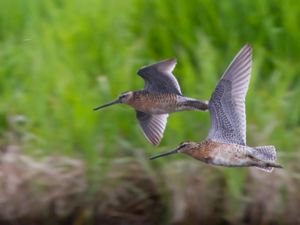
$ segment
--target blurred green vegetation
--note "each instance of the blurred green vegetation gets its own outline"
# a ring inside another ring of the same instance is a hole
[[[157,148],[150,145],[144,138],[136,121],[134,111],[128,107],[118,105],[101,111],[93,112],[93,108],[118,96],[121,92],[143,88],[143,81],[135,72],[142,66],[167,58],[177,57],[178,63],[174,73],[178,79],[183,93],[187,96],[202,99],[208,99],[222,73],[234,56],[245,43],[250,43],[253,48],[253,67],[251,81],[246,101],[247,119],[247,141],[250,146],[273,144],[277,147],[280,162],[288,169],[290,161],[299,155],[300,143],[300,76],[300,32],[299,28],[300,14],[300,6],[296,1],[262,0],[244,1],[192,0],[188,1],[176,0],[156,0],[142,1],[138,0],[84,1],[58,0],[52,1],[28,0],[0,0],[0,145],[17,144],[29,154],[40,156],[61,154],[83,159],[90,168],[97,167],[119,157],[129,157],[146,160],[149,155],[173,148],[183,140],[201,140],[206,137],[209,127],[209,114],[200,112],[184,112],[171,115],[161,145]],[[239,196],[244,179],[245,169],[238,171],[224,168],[224,172],[233,196]],[[153,162],[152,167],[158,167],[186,156],[178,155]]]

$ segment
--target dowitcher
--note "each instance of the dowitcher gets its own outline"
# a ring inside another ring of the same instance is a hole
[[[208,110],[208,101],[203,101],[183,96],[178,82],[172,72],[176,64],[176,59],[169,59],[142,68],[136,73],[144,79],[144,89],[136,91],[129,91],[122,94],[115,100],[106,104],[99,106],[93,110],[97,110],[118,103],[126,104],[134,108],[136,112],[136,117],[142,130],[144,135],[149,142],[155,145],[159,144],[163,135],[166,125],[169,113],[187,110],[199,110],[204,111]]]
[[[199,143],[193,142],[183,142],[174,150],[151,157],[150,159],[161,157],[176,153],[185,153],[201,161],[209,164],[232,167],[247,167],[254,166],[268,172],[272,171],[273,167],[282,168],[279,164],[275,163],[276,157],[276,151],[274,146],[266,146],[250,147],[246,145],[246,126],[245,103],[245,98],[249,84],[252,58],[252,48],[247,44],[239,51],[224,73],[216,87],[209,101],[208,108],[211,120],[211,126],[207,138],[203,141]]]

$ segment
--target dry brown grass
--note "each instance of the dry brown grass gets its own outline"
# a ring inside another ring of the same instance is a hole
[[[225,181],[217,167],[208,167],[194,160],[182,160],[180,161],[174,161],[165,165],[163,168],[163,181],[166,187],[166,192],[168,192],[169,200],[170,220],[171,224],[217,224],[223,221],[220,216],[222,213],[224,201],[223,197],[224,197],[225,186],[224,185]]]
[[[300,177],[294,176],[294,172],[290,170],[276,170],[271,174],[267,174],[251,168],[251,172],[248,174],[247,183],[244,195],[247,200],[243,221],[247,224],[296,224],[300,224]]]
[[[176,225],[209,224],[242,224],[253,225],[300,224],[300,180],[298,163],[283,170],[277,170],[270,174],[262,172],[256,169],[243,169],[243,172],[232,169],[239,175],[243,174],[245,178],[240,187],[241,192],[237,197],[230,194],[232,190],[226,173],[230,171],[220,167],[207,166],[195,160],[185,159],[176,161],[172,160],[152,169],[149,161],[141,161],[121,158],[113,160],[97,182],[92,184],[96,191],[91,193],[91,184],[87,183],[85,167],[81,160],[64,157],[48,157],[38,160],[23,154],[14,146],[9,146],[0,154],[0,224],[74,224],[137,225],[141,224],[146,225],[172,224]],[[98,172],[95,176],[100,176]]]
[[[240,196],[233,196],[229,193],[232,191],[224,172],[224,168],[208,166],[193,160],[172,161],[163,167],[163,180],[166,187],[166,192],[169,192],[169,201],[168,206],[170,213],[169,218],[170,224],[182,224],[186,225],[191,224],[236,224],[259,225],[284,224],[300,224],[300,177],[296,167],[291,167],[284,170],[275,170],[271,174],[263,172],[254,168],[246,169],[246,178],[241,187],[241,192]],[[233,200],[229,198],[237,198]]]
[[[123,224],[124,225],[138,225],[142,224],[145,225],[160,224],[164,217],[166,210],[160,191],[160,187],[155,178],[152,177],[147,171],[143,164],[132,160],[116,160],[112,162],[111,167],[99,187],[99,191],[94,209],[95,221],[96,224],[115,225]]]
[[[80,205],[79,201],[87,187],[85,179],[84,168],[83,163],[79,160],[62,157],[47,157],[40,161],[34,159],[28,156],[21,154],[16,146],[10,146],[1,152],[0,159],[0,215],[1,221],[31,221],[42,218],[45,213],[50,217],[58,219],[67,217],[74,209]]]

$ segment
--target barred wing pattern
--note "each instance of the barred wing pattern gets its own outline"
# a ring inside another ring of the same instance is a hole
[[[239,52],[225,71],[209,101],[209,109],[211,121],[211,127],[207,138],[224,143],[234,143],[242,145],[246,145],[246,125],[245,102],[245,97],[248,89],[250,77],[252,58],[252,48],[247,43]]]
[[[148,141],[154,145],[158,145],[160,142],[163,136],[164,131],[166,126],[168,115],[169,114],[150,114],[139,111],[136,111],[136,116],[142,129],[144,135]]]
[[[176,59],[168,59],[145,67],[141,69],[136,73],[143,78],[145,83],[144,90],[151,92],[158,93],[174,93],[180,95],[182,95],[178,82],[174,75],[173,76],[172,72],[176,65]]]

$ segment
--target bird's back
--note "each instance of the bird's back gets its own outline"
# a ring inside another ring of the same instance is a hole
[[[145,91],[136,91],[138,92],[134,92],[132,99],[128,102],[128,105],[132,106],[134,108],[138,111],[145,112],[153,114],[164,114],[174,112],[176,108],[177,98],[178,95],[171,93],[152,93]]]

